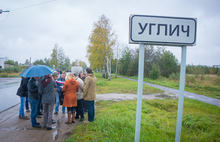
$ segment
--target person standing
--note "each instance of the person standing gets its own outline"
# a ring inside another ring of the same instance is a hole
[[[67,76],[67,80],[66,80],[64,85],[62,89],[62,91],[63,91],[65,95],[64,96],[63,106],[67,107],[68,115],[68,121],[64,123],[67,124],[75,123],[75,108],[77,105],[77,99],[76,92],[78,91],[79,87],[79,82],[74,79],[74,75],[71,73],[70,72]],[[71,120],[71,116],[72,114],[72,118]]]
[[[26,115],[25,117],[24,110],[25,100],[28,95],[28,90],[27,86],[29,78],[26,78],[22,77],[20,86],[17,91],[17,95],[20,96],[20,101],[21,101],[20,105],[19,114],[19,119],[29,120],[27,119],[29,119]]]
[[[57,86],[56,82],[54,81],[50,75],[46,75],[39,86],[38,92],[42,95],[42,102],[44,110],[43,115],[43,122],[44,128],[47,128],[47,130],[52,130],[51,124],[52,126],[52,120],[53,108],[55,103],[54,88],[58,87]]]
[[[58,72],[55,71],[54,73],[53,71],[52,78],[56,83],[57,78],[58,80],[58,74],[59,76]],[[56,100],[57,88],[54,88],[55,101],[56,103]]]
[[[86,76],[84,72],[80,72],[80,77],[84,82],[86,77]]]
[[[97,80],[94,74],[93,73],[91,68],[87,68],[86,71],[87,76],[85,80],[84,90],[83,93],[83,97],[86,102],[87,107],[88,111],[88,120],[89,122],[93,122],[95,117],[95,114],[94,101],[96,98],[96,82]]]
[[[29,80],[28,85],[28,95],[29,101],[31,105],[31,119],[32,127],[39,128],[41,128],[40,123],[37,123],[36,118],[37,110],[38,98],[39,100],[38,86],[39,82],[37,81],[39,81],[39,77],[33,77]]]
[[[79,78],[82,80],[83,80],[84,83],[85,81],[86,76],[84,72],[81,71],[79,74]],[[87,101],[83,100],[83,109],[84,113],[87,113],[88,112],[86,104],[86,102]]]
[[[59,77],[56,81],[57,85],[57,89],[56,100],[55,113],[53,114],[58,114],[59,108],[60,103],[62,105],[62,101],[63,97],[62,99],[63,95],[62,90],[61,86],[62,88],[65,82],[65,78],[66,74],[64,73],[62,73],[60,79]],[[62,106],[62,110],[63,114],[65,113],[65,108],[66,107]]]
[[[83,95],[84,83],[79,77],[78,78],[76,73],[73,73],[74,77],[75,80],[78,81],[79,85],[79,89],[77,93],[76,92],[77,96],[77,101],[76,114],[75,119],[79,119],[79,115],[80,117],[80,121],[83,121],[84,119],[84,118],[83,101],[84,103]]]
[[[28,95],[26,97],[25,104],[26,112],[30,113],[28,112],[30,112],[29,108]]]

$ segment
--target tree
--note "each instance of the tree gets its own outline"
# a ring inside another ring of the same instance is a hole
[[[80,66],[84,69],[82,70],[86,70],[87,66],[87,64],[85,62],[81,61],[79,61],[79,66]]]
[[[110,21],[105,15],[102,15],[99,20],[99,21],[94,23],[92,32],[90,36],[89,37],[89,44],[87,47],[87,56],[89,61],[92,68],[96,68],[99,69],[103,68],[103,70],[105,70],[105,66],[107,71],[109,79],[110,81],[111,69],[111,60],[113,57],[113,51],[112,47],[115,43],[114,33],[110,30],[112,30],[111,26]]]
[[[50,59],[45,57],[44,60],[44,64],[48,66],[49,66],[50,60]]]
[[[14,65],[15,64],[13,60],[8,60],[4,62],[7,64]]]
[[[160,59],[160,67],[161,75],[166,77],[170,77],[168,76],[172,73],[176,73],[176,72],[178,65],[178,61],[174,55],[169,51],[164,51],[163,54]]]
[[[64,66],[65,69],[70,69],[70,59],[67,55],[67,57],[65,57]]]
[[[45,65],[44,61],[41,59],[40,60],[36,60],[34,63],[34,65]]]
[[[87,66],[85,62],[81,61],[76,59],[74,62],[72,62],[71,66],[77,66],[78,65],[84,69],[82,70],[86,70]]]
[[[118,63],[120,51],[120,47],[119,49],[120,45],[118,42],[115,44],[114,52],[115,58],[115,78],[117,78],[118,68]]]
[[[64,65],[65,59],[66,58],[65,55],[64,51],[62,47],[60,47],[58,51],[58,67],[62,69],[63,70],[65,70],[66,69]]]
[[[50,67],[53,67],[54,64],[57,69],[58,65],[58,44],[55,44],[55,45],[52,52],[50,62],[49,63]]]
[[[149,74],[149,77],[154,80],[158,78],[159,78],[160,74],[160,70],[158,65],[154,63],[152,65],[152,69]]]
[[[30,62],[27,58],[24,64],[25,65],[30,65]]]
[[[119,74],[126,75],[128,70],[131,59],[130,56],[131,58],[131,51],[128,46],[125,46],[122,51],[122,54],[120,60],[119,58],[119,63],[118,68]]]

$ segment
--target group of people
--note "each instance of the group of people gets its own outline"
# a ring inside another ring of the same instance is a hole
[[[46,75],[42,77],[22,78],[20,86],[18,89],[17,94],[20,98],[21,102],[19,112],[19,118],[27,120],[30,119],[25,115],[24,110],[24,101],[28,95],[28,100],[31,106],[31,119],[32,127],[41,128],[41,124],[36,121],[36,117],[38,117],[39,113],[39,102],[43,107],[43,127],[48,130],[52,130],[52,124],[56,122],[52,118],[54,106],[55,104],[55,110],[54,115],[58,114],[59,106],[62,105],[62,112],[65,113],[65,107],[67,107],[68,119],[65,123],[68,124],[75,123],[75,119],[81,119],[78,121],[84,121],[84,108],[86,105],[86,111],[88,111],[88,122],[93,122],[95,117],[94,101],[96,97],[96,78],[93,73],[91,68],[86,68],[86,75],[82,72],[78,75],[75,73],[69,73],[66,75],[65,71],[59,75],[59,72],[55,72],[51,75]]]

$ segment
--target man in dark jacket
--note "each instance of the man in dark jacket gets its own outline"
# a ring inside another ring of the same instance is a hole
[[[37,123],[36,121],[36,117],[35,119],[37,112],[37,106],[39,97],[38,88],[38,83],[39,77],[34,77],[30,79],[28,83],[28,93],[30,94],[28,94],[30,105],[31,103],[31,119],[32,127],[39,128],[41,128],[40,123]]]
[[[17,95],[20,96],[20,100],[21,102],[19,112],[19,119],[23,119],[27,120],[29,119],[26,115],[25,117],[24,111],[24,107],[26,96],[28,95],[28,91],[27,86],[29,78],[23,78],[23,76],[21,82],[20,86],[17,91]]]

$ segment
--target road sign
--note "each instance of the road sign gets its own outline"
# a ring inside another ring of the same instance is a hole
[[[183,109],[184,95],[185,83],[186,61],[186,52],[187,46],[192,46],[196,44],[196,40],[197,20],[196,18],[191,18],[169,17],[156,16],[140,15],[131,15],[130,17],[129,43],[134,44],[139,44],[139,54],[138,81],[137,102],[136,119],[135,138],[135,142],[139,142],[140,140],[141,113],[142,103],[143,83],[144,61],[144,44],[160,45],[177,46],[182,46],[181,65],[180,77],[179,94],[178,106],[177,121],[176,134],[175,138],[175,142],[180,142],[181,135],[182,117]]]
[[[197,24],[197,20],[196,18],[192,18],[170,17],[158,16],[140,15],[132,15],[130,16],[129,43],[133,44],[136,43],[150,44],[157,45],[181,46],[191,46],[196,44],[196,36]]]

